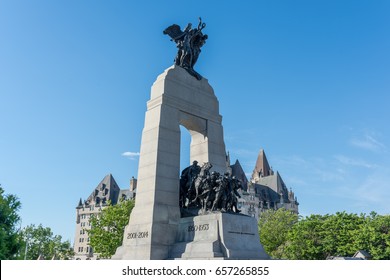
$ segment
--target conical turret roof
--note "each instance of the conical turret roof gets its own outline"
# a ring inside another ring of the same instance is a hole
[[[76,208],[82,208],[83,207],[82,198],[80,198],[78,205]]]
[[[259,173],[261,172],[262,176],[268,176],[272,174],[271,171],[271,169],[264,151],[265,150],[261,149],[258,155],[255,167],[255,171]]]

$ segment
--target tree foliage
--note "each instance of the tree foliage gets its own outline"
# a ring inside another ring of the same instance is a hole
[[[312,215],[308,217],[301,220],[295,225],[291,229],[288,234],[287,240],[283,254],[283,258],[290,259],[324,259],[320,256],[323,254],[322,242],[323,238],[323,229],[322,225],[324,220],[326,217],[319,215]]]
[[[90,218],[91,228],[88,232],[90,239],[90,244],[94,251],[94,252],[99,254],[101,258],[110,258],[115,252],[118,247],[122,244],[124,229],[128,223],[130,214],[134,206],[134,200],[125,200],[113,206],[111,205],[106,207],[97,215]]]
[[[390,215],[377,215],[374,211],[367,217],[365,217],[365,220],[359,232],[357,233],[358,237],[356,241],[356,246],[364,249],[371,254],[373,259],[384,260],[390,260]]]
[[[62,241],[61,235],[54,235],[52,231],[49,227],[44,227],[40,224],[39,226],[31,225],[24,228],[21,233],[23,241],[23,245],[24,249],[22,256],[23,258],[31,260],[35,260],[39,257],[45,259],[69,259],[74,255],[73,249],[69,241]]]
[[[264,248],[269,255],[273,258],[277,259],[282,257],[283,250],[286,243],[288,233],[291,228],[298,220],[298,216],[290,211],[285,210],[284,208],[281,208],[276,211],[270,210],[261,213],[259,221],[259,226],[260,240]]]
[[[352,256],[359,250],[364,250],[370,253],[373,259],[390,259],[390,215],[381,216],[373,212],[369,215],[361,214],[360,215],[343,212],[339,212],[331,215],[312,215],[302,218],[291,226],[291,221],[286,220],[285,216],[281,215],[278,211],[266,212],[266,216],[271,216],[266,219],[261,218],[259,223],[260,231],[260,239],[265,249],[272,257],[276,258],[310,260],[323,259],[332,256]],[[268,237],[262,236],[269,233]]]
[[[21,246],[19,241],[18,226],[20,221],[20,217],[18,214],[21,204],[18,198],[14,195],[9,194],[5,194],[3,189],[0,185],[0,260],[15,259],[20,251]]]

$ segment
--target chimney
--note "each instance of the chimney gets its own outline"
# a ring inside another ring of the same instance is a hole
[[[130,191],[134,192],[136,190],[137,186],[137,178],[136,180],[133,176],[130,180]]]

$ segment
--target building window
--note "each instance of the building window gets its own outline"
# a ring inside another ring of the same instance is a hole
[[[86,250],[87,254],[89,251],[89,247],[87,247]]]

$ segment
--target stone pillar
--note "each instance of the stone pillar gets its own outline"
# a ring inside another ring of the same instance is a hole
[[[159,76],[152,87],[150,100],[148,101],[144,127],[142,135],[138,174],[136,202],[130,217],[129,224],[125,229],[123,243],[112,259],[168,259],[169,251],[175,242],[176,234],[180,218],[179,199],[180,152],[180,124],[189,130],[192,137],[190,151],[191,161],[197,160],[201,166],[205,162],[213,163],[213,170],[225,172],[226,168],[225,159],[225,146],[223,138],[222,118],[219,114],[219,103],[206,79],[198,80],[178,66],[172,66]]]

